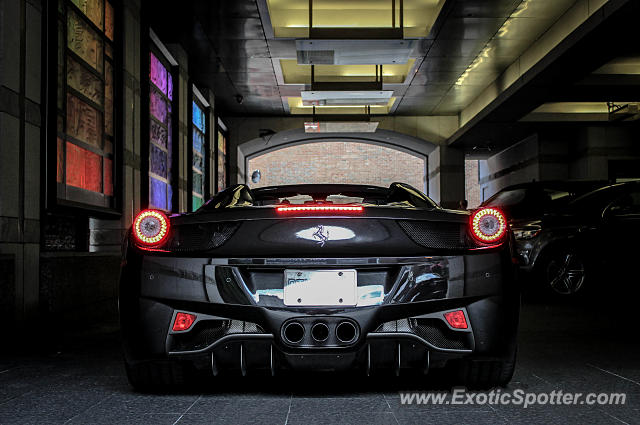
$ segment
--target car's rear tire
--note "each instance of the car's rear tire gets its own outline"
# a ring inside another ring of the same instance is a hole
[[[469,360],[465,359],[452,362],[448,366],[449,374],[453,379],[453,384],[463,386],[469,389],[478,390],[486,390],[497,387],[506,387],[511,380],[515,371],[517,347],[514,342],[508,355],[504,360]]]
[[[157,392],[183,386],[188,382],[188,371],[184,364],[170,361],[150,361],[133,364],[125,361],[125,367],[128,380],[131,385],[135,390],[143,392]]]

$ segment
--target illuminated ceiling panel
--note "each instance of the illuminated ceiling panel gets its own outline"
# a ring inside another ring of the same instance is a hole
[[[313,0],[313,28],[389,28],[393,27],[391,0]],[[267,0],[270,18],[276,38],[308,38],[309,32],[309,2],[298,0]],[[427,37],[442,7],[445,0],[404,0],[404,37],[409,38]],[[395,26],[400,27],[399,15],[399,5],[400,1],[396,1]]]
[[[315,82],[349,82],[376,81],[376,65],[315,65]],[[296,59],[281,59],[280,64],[285,84],[311,84],[311,65],[299,65]],[[400,84],[404,83],[414,66],[415,59],[410,59],[406,64],[396,65],[383,65],[383,82],[389,84]]]
[[[369,112],[373,115],[382,114],[380,115],[388,114],[397,98],[391,97],[389,101],[386,105],[349,105],[315,106],[315,115],[338,115],[351,114],[365,115]],[[314,106],[304,106],[303,102],[301,97],[291,97],[287,98],[290,114],[305,114],[310,115],[314,113]]]

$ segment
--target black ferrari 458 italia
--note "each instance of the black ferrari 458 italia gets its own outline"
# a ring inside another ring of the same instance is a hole
[[[496,208],[482,208],[472,213],[443,209],[418,190],[397,182],[387,188],[361,185],[297,185],[255,188],[240,184],[219,193],[196,212],[169,216],[154,209],[139,213],[124,244],[119,303],[127,373],[132,386],[143,389],[179,384],[194,376],[278,374],[284,371],[360,371],[364,374],[426,374],[438,368],[456,384],[485,388],[509,383],[514,370],[520,294],[515,280],[511,236],[504,215]]]

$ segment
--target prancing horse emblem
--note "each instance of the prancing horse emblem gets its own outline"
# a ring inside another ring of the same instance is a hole
[[[323,225],[318,225],[316,231],[313,233],[313,237],[318,240],[318,243],[322,248],[329,239],[329,230],[325,229]]]

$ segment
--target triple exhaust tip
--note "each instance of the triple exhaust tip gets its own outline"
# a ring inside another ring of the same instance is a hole
[[[286,341],[291,344],[298,344],[303,340],[305,333],[305,328],[300,322],[292,321],[285,325],[283,331],[283,336]],[[335,334],[338,341],[342,343],[349,343],[355,340],[357,333],[356,325],[349,321],[341,321],[335,328]],[[311,336],[314,341],[320,343],[328,340],[330,333],[329,326],[323,322],[316,322],[311,328]]]
[[[285,326],[283,334],[285,339],[290,343],[294,344],[299,343],[303,339],[305,332],[304,326],[298,322],[290,322]]]
[[[351,342],[355,339],[356,335],[356,328],[354,324],[348,321],[343,321],[336,326],[336,336],[339,341],[343,343],[347,343]]]
[[[326,324],[322,322],[318,322],[312,326],[311,331],[312,338],[317,342],[322,342],[327,340],[329,335],[329,329]]]

